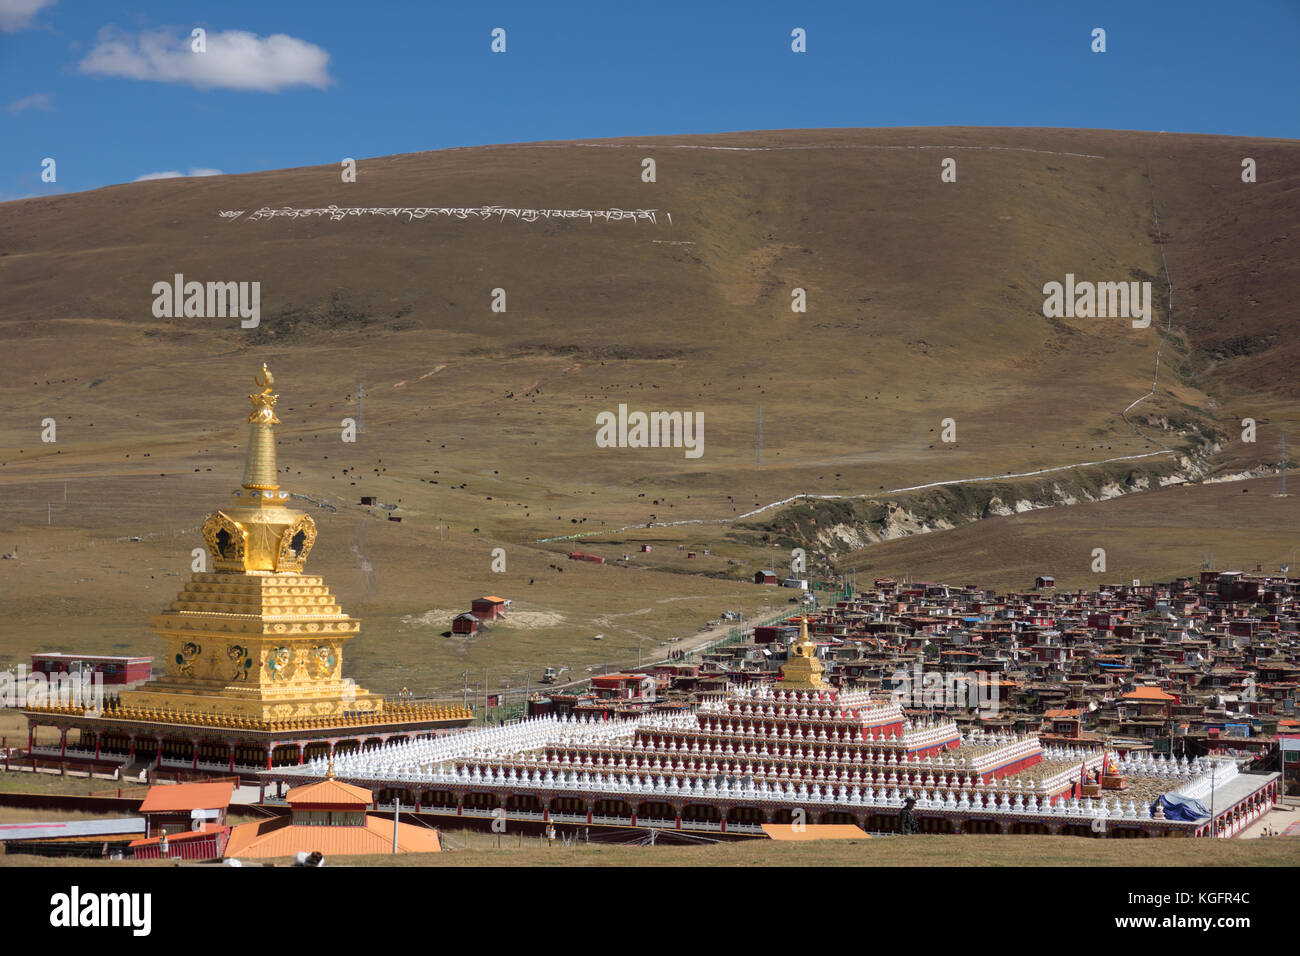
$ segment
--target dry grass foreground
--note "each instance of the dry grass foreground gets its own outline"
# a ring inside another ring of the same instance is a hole
[[[1113,840],[1073,837],[1006,836],[922,836],[779,844],[762,840],[702,846],[637,847],[584,844],[571,847],[542,847],[536,838],[527,839],[521,848],[505,837],[502,848],[477,848],[437,854],[380,855],[327,859],[326,866],[589,866],[742,867],[769,866],[1020,867],[1027,866],[1208,867],[1231,866],[1300,866],[1300,837],[1215,841],[1172,839]],[[28,857],[0,857],[0,865],[34,866],[159,865],[89,861],[62,861]],[[262,861],[247,861],[244,865],[259,865]]]

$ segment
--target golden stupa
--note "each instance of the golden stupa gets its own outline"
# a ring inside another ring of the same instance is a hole
[[[213,571],[195,572],[171,607],[151,619],[155,632],[166,641],[166,675],[120,696],[125,709],[260,722],[324,718],[328,724],[341,723],[345,717],[375,717],[383,708],[383,698],[356,687],[342,676],[343,643],[358,634],[361,624],[343,611],[320,577],[304,574],[303,568],[318,533],[312,517],[291,507],[289,493],[279,489],[274,433],[276,396],[273,376],[263,364],[249,418],[250,438],[242,489],[234,493],[235,504],[207,516],[201,530]]]
[[[807,627],[807,616],[801,619],[801,628],[798,640],[791,645],[787,661],[783,667],[779,688],[784,689],[832,689],[830,685],[823,679],[824,665],[817,655],[816,645],[810,638]]]

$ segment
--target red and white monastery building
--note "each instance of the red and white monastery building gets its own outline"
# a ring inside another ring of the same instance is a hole
[[[1232,836],[1265,812],[1276,798],[1278,774],[1239,774],[1233,761],[1155,759],[1082,746],[1044,746],[1035,735],[961,733],[953,721],[911,721],[895,702],[860,691],[784,689],[778,686],[733,687],[726,696],[678,714],[651,713],[625,720],[539,718],[336,756],[334,774],[378,792],[379,801],[446,816],[758,835],[764,823],[855,824],[873,832],[894,832],[906,798],[913,797],[922,831],[945,833],[1034,833],[1116,837],[1209,836],[1212,820],[1169,820],[1150,808],[1165,793],[1208,802],[1214,785],[1214,834]],[[329,762],[319,758],[299,767],[271,771],[263,777],[292,785],[328,777]]]

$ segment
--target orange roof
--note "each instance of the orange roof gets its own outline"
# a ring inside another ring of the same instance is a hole
[[[373,799],[371,791],[344,783],[332,778],[317,783],[296,787],[287,792],[285,799],[291,806],[296,803],[322,805],[358,806],[365,807],[370,805]]]
[[[198,809],[223,809],[229,806],[233,790],[233,783],[229,782],[152,785],[140,807],[141,813],[160,812],[186,812]]]
[[[1132,691],[1122,695],[1122,699],[1150,700],[1151,701],[1174,701],[1176,698],[1153,686],[1144,685],[1136,688]]]
[[[770,839],[781,841],[797,841],[827,839],[870,839],[870,835],[856,825],[806,824],[796,827],[791,824],[763,824],[762,829]]]
[[[1065,709],[1050,709],[1044,712],[1044,718],[1076,717],[1082,713],[1082,708],[1067,708]]]
[[[291,857],[300,852],[319,852],[326,856],[341,856],[392,853],[393,825],[391,820],[368,815],[363,826],[295,826],[285,818],[258,821],[233,827],[225,852],[226,857],[239,856],[254,858]],[[420,826],[403,823],[398,825],[398,852],[440,852],[440,845],[436,831]]]
[[[202,829],[166,835],[169,843],[187,840],[208,835],[214,832],[219,832],[231,828],[210,824],[205,824]],[[160,843],[161,835],[156,837],[137,839],[127,845],[131,848],[150,845]]]
[[[495,603],[505,603],[505,599],[497,596],[485,596],[477,599],[477,600],[490,602]]]

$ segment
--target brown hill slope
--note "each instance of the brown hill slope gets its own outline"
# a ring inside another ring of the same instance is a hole
[[[474,590],[533,587],[537,605],[604,631],[582,588],[487,578],[488,551],[500,543],[559,580],[531,544],[540,538],[646,522],[728,518],[798,492],[854,494],[964,476],[997,475],[1162,450],[1127,427],[1119,412],[1147,391],[1167,320],[1159,239],[1165,237],[1175,310],[1157,394],[1132,412],[1231,437],[1228,424],[1249,413],[1276,428],[1297,417],[1288,309],[1295,295],[1298,148],[1294,142],[1067,130],[902,129],[776,132],[488,147],[362,160],[357,183],[343,184],[334,165],[238,176],[156,181],[4,205],[0,214],[0,324],[10,373],[0,385],[9,414],[0,425],[0,529],[27,546],[190,527],[239,480],[244,391],[262,360],[278,374],[286,485],[338,506],[333,547],[354,570],[344,600],[370,601],[397,634],[402,616],[463,606]],[[1092,281],[1152,280],[1157,306],[1151,329],[1133,330],[1125,319],[1044,319],[1041,286],[1070,272]],[[704,412],[705,455],[692,460],[679,449],[596,449],[594,414],[618,407]],[[260,281],[262,324],[250,331],[231,318],[154,318],[152,285],[178,273],[193,281]],[[656,221],[378,216],[254,218],[261,207],[351,207],[654,208]],[[638,613],[682,586],[676,571],[701,568],[665,555],[619,612]],[[48,567],[61,586],[84,576],[85,606],[122,599],[121,578]],[[1275,455],[1265,428],[1258,447],[1228,443],[1221,458],[1236,467]],[[454,526],[436,575],[410,567],[438,541],[440,517]],[[192,539],[180,535],[155,555],[159,568],[185,569]],[[400,528],[355,504],[362,493],[403,505]],[[756,555],[738,546],[702,568],[725,578]],[[339,439],[365,383],[365,431],[354,446]],[[661,533],[664,543],[721,543],[708,525]],[[39,596],[41,575],[5,564],[9,585]],[[720,580],[695,589],[709,617],[729,592]],[[1174,448],[1194,443],[1198,432],[1142,428]],[[1258,160],[1260,183],[1240,183],[1241,156]],[[755,420],[763,407],[763,466],[755,468]],[[956,419],[958,442],[938,441],[942,418]],[[39,442],[44,417],[58,422],[58,443]],[[944,157],[957,159],[957,183],[939,181]],[[642,158],[657,159],[657,183],[641,182]],[[807,290],[807,314],[790,311],[793,288]],[[506,289],[508,311],[491,312],[493,289]],[[688,615],[639,634],[657,638]],[[632,624],[617,647],[635,655]]]

